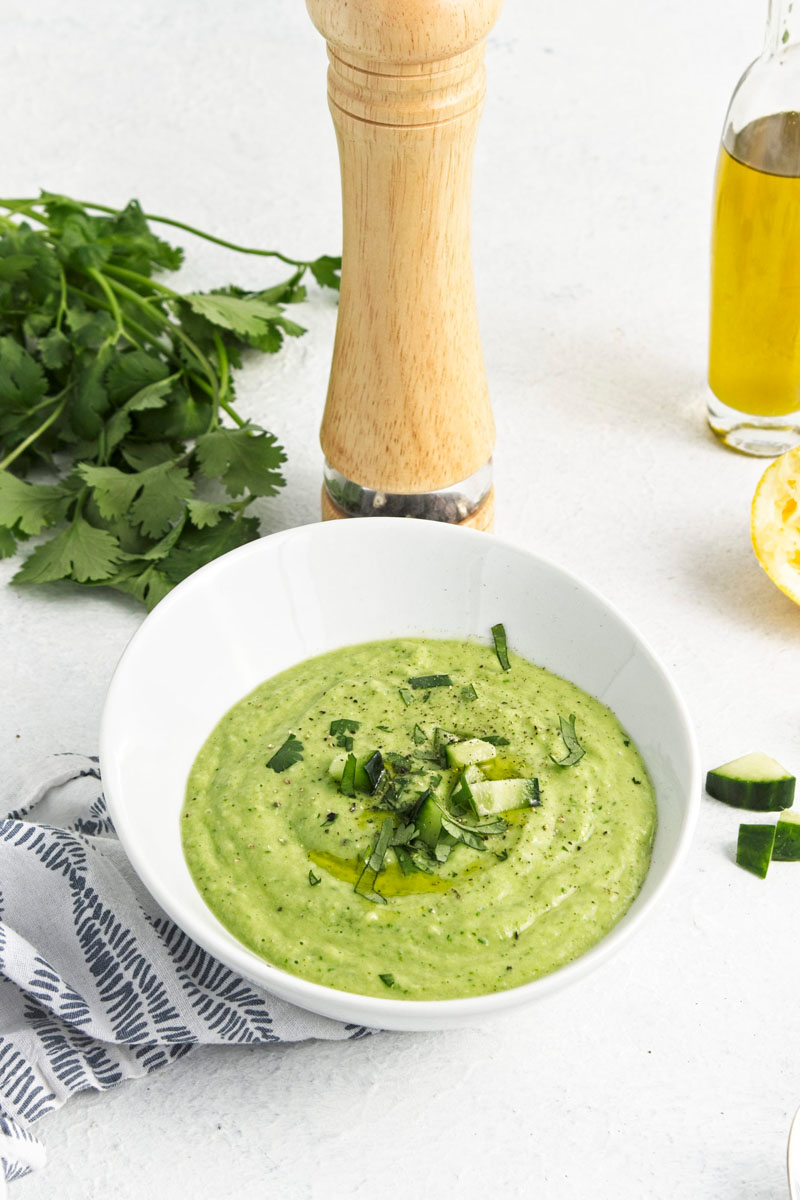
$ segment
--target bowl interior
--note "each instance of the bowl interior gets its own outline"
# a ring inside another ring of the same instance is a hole
[[[151,893],[174,920],[217,957],[276,994],[325,1015],[397,1028],[423,1028],[455,1023],[541,994],[583,973],[613,949],[644,915],[688,843],[699,800],[699,774],[692,730],[684,707],[664,668],[624,619],[595,593],[559,568],[489,535],[426,522],[373,518],[306,526],[270,536],[214,561],[175,589],[144,622],[121,658],[107,696],[101,732],[101,765],[113,820],[131,861]],[[179,817],[187,777],[197,751],[222,715],[262,680],[306,658],[347,644],[406,635],[487,639],[496,622],[503,621],[513,650],[586,689],[614,711],[640,748],[655,785],[659,820],[650,872],[635,903],[616,928],[582,958],[550,976],[497,995],[452,1001],[414,1002],[358,997],[299,980],[271,967],[239,943],[207,909],[191,879],[181,851]]]

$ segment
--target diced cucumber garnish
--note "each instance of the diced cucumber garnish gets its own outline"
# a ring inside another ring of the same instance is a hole
[[[354,787],[359,790],[372,791],[372,786],[364,766],[371,756],[367,755],[357,759],[354,780]],[[328,773],[333,782],[341,782],[348,757],[348,754],[342,754],[334,757],[329,766]]]
[[[471,784],[472,797],[478,815],[486,816],[512,810],[540,806],[540,792],[538,778],[526,779],[485,780]]]
[[[419,836],[424,843],[433,850],[436,846],[442,826],[442,812],[432,796],[428,796],[423,802],[417,815],[415,822]]]
[[[736,863],[761,878],[765,878],[772,855],[776,831],[775,826],[769,825],[740,824],[737,847]]]
[[[776,811],[791,807],[794,798],[795,777],[773,759],[763,753],[755,752],[735,759],[707,773],[706,788],[708,794],[732,806],[759,811]]]
[[[347,758],[347,754],[341,754],[334,757],[331,762],[328,769],[328,773],[331,779],[336,782],[340,782],[343,774],[345,765]]]
[[[773,861],[800,861],[800,813],[794,812],[786,812],[781,815],[776,827],[772,857]]]
[[[448,744],[446,750],[448,765],[455,768],[461,768],[484,762],[496,757],[497,751],[493,744],[479,739],[470,739],[464,741]]]

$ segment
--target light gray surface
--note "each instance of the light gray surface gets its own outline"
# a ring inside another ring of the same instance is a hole
[[[710,191],[723,112],[738,73],[758,50],[764,13],[755,0],[533,5],[511,0],[489,45],[489,97],[477,153],[474,219],[477,279],[485,352],[498,425],[496,531],[553,558],[602,590],[636,623],[674,672],[695,719],[706,767],[758,747],[800,768],[797,690],[800,612],[769,584],[752,557],[748,534],[749,499],[764,464],[724,452],[703,425]],[[522,1196],[771,1200],[785,1195],[783,1156],[790,1115],[800,1100],[800,985],[795,916],[800,869],[776,866],[764,884],[732,864],[739,815],[706,799],[691,859],[655,918],[633,944],[575,991],[471,1032],[381,1036],[356,1044],[198,1052],[165,1073],[105,1095],[87,1094],[37,1126],[50,1154],[47,1168],[12,1186],[18,1200],[161,1197],[184,1190],[198,1197]],[[5,194],[27,194],[40,186],[110,203],[138,195],[149,210],[178,216],[241,241],[310,256],[339,248],[338,165],[324,94],[325,53],[298,0],[102,4],[97,0],[0,2],[0,156]],[[3,766],[56,750],[95,751],[103,695],[116,660],[142,615],[132,602],[63,585],[23,592],[0,585]],[[316,441],[336,313],[328,296],[317,296],[302,314],[309,335],[239,376],[243,407],[280,435],[289,452],[288,488],[262,508],[267,530],[317,518],[320,457]],[[189,242],[185,279],[199,286],[275,279],[260,263]]]

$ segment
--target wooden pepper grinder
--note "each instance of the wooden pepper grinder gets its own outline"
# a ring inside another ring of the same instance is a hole
[[[484,48],[486,36],[498,17],[503,0],[306,0],[312,20],[329,43],[328,95],[340,152],[343,208],[343,266],[337,329],[320,442],[326,459],[322,502],[323,518],[374,515],[415,516],[490,529],[493,517],[491,462],[494,428],[479,337],[471,257],[470,198],[474,143],[485,92]]]

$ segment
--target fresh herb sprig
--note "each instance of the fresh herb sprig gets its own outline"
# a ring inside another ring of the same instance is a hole
[[[312,261],[293,260],[279,252],[242,247],[173,219],[145,214],[135,200],[121,210],[45,192],[37,198],[0,200],[0,558],[15,554],[19,543],[52,528],[55,534],[29,554],[14,579],[25,584],[68,578],[82,584],[111,586],[153,607],[176,583],[213,558],[258,536],[259,520],[245,514],[255,498],[273,496],[283,484],[284,452],[271,432],[243,419],[234,406],[234,372],[248,348],[272,353],[305,330],[283,314],[285,306],[305,300],[304,277],[309,271],[319,285],[338,289],[340,260],[326,255]],[[182,294],[152,277],[180,267],[184,252],[153,234],[147,221],[160,222],[237,251],[278,259],[293,268],[283,283],[255,292],[232,286]]]

